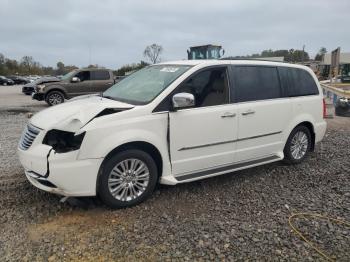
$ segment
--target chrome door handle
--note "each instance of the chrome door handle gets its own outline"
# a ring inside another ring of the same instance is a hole
[[[234,113],[227,112],[225,113],[220,117],[223,118],[234,117],[237,115]]]
[[[242,115],[248,115],[253,114],[256,112],[252,110],[248,110],[244,112],[242,112]]]

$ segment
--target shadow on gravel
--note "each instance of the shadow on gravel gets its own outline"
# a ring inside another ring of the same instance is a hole
[[[218,187],[229,186],[230,184],[234,184],[238,186],[249,181],[250,180],[255,181],[253,180],[263,179],[264,175],[277,168],[282,167],[288,166],[282,162],[276,162],[257,167],[254,167],[246,170],[242,170],[214,177],[211,177],[196,181],[188,183],[178,184],[173,186],[165,185],[158,184],[153,195],[147,200],[143,204],[156,199],[160,195],[166,195],[177,194],[181,195],[194,193],[199,194],[205,194],[210,192],[210,188],[214,187]],[[70,197],[64,202],[73,207],[85,210],[89,210],[104,207],[107,211],[111,209],[102,203],[98,197]],[[163,204],[167,202],[168,197],[165,196],[164,202]],[[277,175],[283,175],[282,173],[280,174],[277,173]],[[57,201],[59,202],[59,198]]]

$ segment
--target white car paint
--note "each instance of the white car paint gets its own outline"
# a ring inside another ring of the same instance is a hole
[[[193,65],[190,69],[177,79],[150,103],[142,106],[132,105],[96,96],[89,96],[43,110],[30,118],[30,124],[42,130],[27,150],[18,149],[19,158],[31,183],[40,189],[67,196],[96,196],[96,184],[103,159],[114,149],[124,144],[137,141],[147,142],[157,148],[162,158],[162,171],[160,183],[172,185],[192,181],[283,159],[283,149],[290,132],[301,122],[308,121],[313,125],[317,143],[321,140],[326,130],[326,124],[322,116],[322,91],[315,76],[309,68],[297,65],[287,65],[308,71],[313,77],[319,88],[319,95],[306,97],[273,99],[254,102],[239,103],[201,108],[179,110],[175,112],[153,112],[157,105],[191,74],[205,67],[217,65],[242,64],[279,66],[287,64],[261,61],[190,60],[164,63],[165,64]],[[45,135],[50,129],[55,129],[74,132],[78,134],[86,132],[83,142],[79,150],[66,153],[49,152],[52,148],[41,143]],[[93,118],[106,108],[118,108],[127,110],[97,118]],[[204,172],[201,177],[178,179],[194,172]],[[38,182],[38,178],[53,183],[58,188],[51,188]],[[248,140],[244,138],[258,136],[262,134],[272,134]],[[256,114],[241,115],[250,110]],[[46,175],[49,163],[49,177],[40,177]],[[234,117],[221,117],[228,114],[234,114]],[[234,141],[231,143],[220,143],[223,141]],[[217,144],[210,147],[200,145]],[[246,165],[241,165],[247,161],[251,161]],[[168,128],[170,128],[168,144]],[[220,129],[220,136],[216,135]],[[193,150],[186,150],[189,146]]]

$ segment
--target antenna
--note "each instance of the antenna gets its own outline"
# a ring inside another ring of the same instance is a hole
[[[88,66],[91,65],[91,45],[90,42],[88,47],[89,49],[89,62]]]

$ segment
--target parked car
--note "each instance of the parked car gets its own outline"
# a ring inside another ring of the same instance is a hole
[[[22,87],[22,93],[27,94],[25,95],[30,95],[35,92],[35,88],[39,85],[47,83],[57,82],[60,81],[57,77],[43,77],[33,82],[30,82]]]
[[[0,85],[6,85],[4,86],[9,85],[14,85],[14,81],[3,76],[0,76]]]
[[[8,76],[7,78],[11,79],[12,81],[13,79],[14,84],[19,85],[30,83],[31,82],[27,79],[23,77],[17,76]]]
[[[300,65],[262,61],[228,60],[192,60],[158,64],[143,69],[127,77],[99,95],[81,97],[35,114],[30,120],[20,140],[18,152],[20,161],[24,167],[26,176],[33,185],[43,190],[67,196],[99,196],[105,203],[113,208],[128,207],[139,203],[151,195],[157,183],[172,185],[193,181],[282,160],[292,165],[304,161],[308,154],[323,137],[326,131],[325,108],[322,91],[317,79],[311,69]]]
[[[104,91],[110,87],[115,83],[114,77],[112,71],[107,69],[90,68],[77,70],[72,71],[61,78],[59,82],[41,84],[36,86],[35,93],[31,96],[35,99],[40,101],[45,100],[50,106],[59,104],[63,103],[65,99],[69,99],[73,97],[88,94],[100,93]]]

